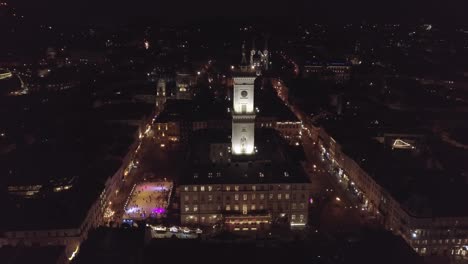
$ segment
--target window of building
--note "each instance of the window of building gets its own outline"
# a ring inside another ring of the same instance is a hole
[[[285,198],[287,201],[290,197],[288,193],[286,195],[285,193]]]
[[[295,220],[296,219],[296,215],[294,213],[291,217],[291,220]]]
[[[300,220],[303,221],[304,219],[304,215],[302,213],[300,216]]]
[[[264,200],[264,194],[260,194],[260,200]]]
[[[184,189],[184,191],[188,191],[189,190],[188,186],[185,186]]]
[[[185,201],[188,201],[189,199],[189,195],[185,195],[184,199],[185,197]]]
[[[234,187],[235,191],[239,191],[239,186],[237,185]]]
[[[286,190],[290,190],[291,186],[290,185],[286,185],[285,188]]]
[[[259,173],[259,177],[262,178],[264,177],[264,173],[260,172]]]
[[[230,211],[231,209],[230,205],[226,205],[226,211]]]
[[[291,206],[294,211],[296,208],[296,203],[292,203]]]
[[[243,199],[244,201],[247,200],[248,196],[247,194],[243,194]]]
[[[251,210],[256,210],[256,208],[255,204],[252,204],[251,206]]]
[[[212,195],[208,195],[208,201],[212,201],[213,200],[213,196]]]
[[[194,173],[193,176],[193,178],[197,179],[198,177],[198,173]]]
[[[239,205],[235,205],[234,208],[235,211],[238,211],[239,209]]]
[[[251,195],[251,199],[254,200],[256,199],[256,194],[255,193]]]
[[[252,185],[252,190],[255,191],[256,191],[256,185]]]
[[[196,212],[198,211],[198,205],[194,205],[193,211]]]
[[[259,208],[260,210],[264,210],[264,206],[262,205],[260,205]]]
[[[193,191],[197,191],[197,186],[193,186]]]
[[[205,186],[201,186],[200,189],[201,191],[205,191]]]
[[[208,191],[212,191],[213,189],[213,187],[212,186],[208,186]]]
[[[230,186],[226,186],[226,191],[230,191]]]
[[[278,194],[277,196],[278,200],[281,200],[282,196],[282,194]]]
[[[273,199],[273,194],[269,194],[269,198],[270,200]]]
[[[185,205],[185,212],[188,212],[190,209],[188,205]]]
[[[288,172],[285,171],[284,174],[285,177],[289,177],[290,176]]]
[[[237,194],[235,194],[235,199],[236,201],[239,200],[239,195]]]
[[[213,173],[211,172],[208,173],[208,178],[212,178],[213,177]]]
[[[193,195],[192,199],[193,201],[197,201],[198,200],[198,196],[197,195]]]

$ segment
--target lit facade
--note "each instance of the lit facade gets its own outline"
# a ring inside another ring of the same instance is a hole
[[[232,153],[235,155],[250,155],[254,153],[255,149],[255,123],[254,100],[254,85],[255,77],[251,76],[246,77],[234,77],[234,91],[232,121]]]
[[[316,141],[324,156],[332,162],[334,168],[338,169],[340,180],[343,182],[352,184],[362,202],[361,206],[362,210],[375,217],[386,229],[391,231],[405,239],[408,244],[419,254],[423,256],[450,256],[455,259],[468,259],[468,217],[464,216],[455,216],[451,217],[437,216],[420,216],[414,215],[404,207],[406,206],[398,201],[354,160],[342,151],[340,144],[333,139],[324,129],[320,128],[313,129],[312,138]],[[390,135],[391,141],[387,143],[395,150],[395,143],[406,148],[414,148],[413,140],[406,140],[412,144],[399,142],[397,135]]]
[[[181,220],[182,224],[212,225],[217,223],[224,222],[228,225],[228,229],[240,228],[234,231],[248,231],[242,228],[247,228],[250,231],[260,230],[262,225],[266,229],[271,223],[282,221],[288,223],[293,227],[304,227],[308,219],[308,209],[309,187],[309,183],[284,183],[272,184],[253,183],[249,184],[231,184],[183,185],[180,187],[181,207]],[[260,173],[258,177],[262,177]]]
[[[156,109],[158,113],[162,111],[164,109],[164,105],[166,101],[167,96],[166,95],[166,81],[162,78],[158,80],[156,90]]]

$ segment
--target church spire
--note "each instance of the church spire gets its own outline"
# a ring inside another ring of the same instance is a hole
[[[248,65],[246,57],[245,41],[244,43],[243,41],[242,46],[242,57],[240,67],[242,71],[244,71],[248,70],[249,65]]]
[[[247,63],[246,57],[245,42],[242,45],[242,54],[241,65],[246,65]]]

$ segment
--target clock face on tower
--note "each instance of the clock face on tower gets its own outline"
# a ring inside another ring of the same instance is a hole
[[[244,90],[244,91],[241,92],[241,97],[243,98],[247,97],[248,93],[248,92]]]

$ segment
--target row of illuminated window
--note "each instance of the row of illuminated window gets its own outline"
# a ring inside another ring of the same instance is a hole
[[[419,245],[419,244],[423,245],[427,245],[428,243],[432,242],[432,244],[466,244],[468,243],[468,239],[448,239],[442,240],[444,239],[440,239],[438,240],[416,240],[415,239],[414,244]]]
[[[303,222],[305,218],[303,214],[297,215],[297,216],[294,214],[291,215],[291,219],[292,221],[299,220],[301,222]]]
[[[242,185],[244,186],[236,185],[227,185],[223,186],[223,191],[244,191],[248,190],[257,191],[264,191],[268,189],[269,191],[278,190],[306,190],[306,185],[304,184],[300,186],[285,184],[287,185],[276,184],[278,185]],[[205,191],[221,191],[221,186],[215,186],[216,188],[210,185],[206,186],[184,186],[183,190],[186,191],[196,191],[194,192],[200,191],[204,192]],[[289,177],[290,174],[288,172],[284,172],[284,177]],[[213,173],[208,173],[208,177],[213,177]],[[216,175],[220,174],[220,172],[217,172]],[[264,174],[260,172],[261,176]]]
[[[235,211],[239,211],[240,209],[239,205],[236,205],[238,204],[232,206],[228,204],[228,205],[225,206],[225,210],[228,211],[234,210]],[[257,206],[255,204],[251,204],[253,205],[250,205],[250,210],[264,210],[264,205],[259,205],[257,209]],[[243,211],[245,211],[249,210],[248,207],[248,205],[243,205],[242,208]]]
[[[191,206],[186,204],[183,208],[184,208],[184,212],[197,212],[207,210],[218,210],[218,211],[222,210],[221,205],[200,205],[196,204]],[[243,210],[263,210],[267,207],[263,204],[242,204]],[[277,209],[281,211],[284,210],[289,210],[290,208],[289,204],[275,204],[270,204],[267,208],[271,210]],[[231,210],[238,211],[240,210],[240,204],[227,204],[224,206],[224,210],[229,211]],[[305,203],[291,203],[291,210],[304,209],[306,207]]]
[[[294,193],[293,194],[285,193],[268,193],[268,199],[271,200],[275,199],[280,200],[288,200],[292,197],[292,200],[300,199],[302,200],[306,199],[305,193],[298,194]],[[234,194],[233,198],[236,201],[242,200],[245,201],[250,200],[255,201],[256,199],[263,200],[265,199],[265,194],[263,193],[258,194],[254,193],[249,194]],[[193,201],[197,201],[199,200],[204,202],[206,197],[206,201],[213,201],[215,197],[217,201],[221,201],[221,196],[215,196],[210,194],[205,196],[204,195],[199,196],[194,194],[190,200],[190,195],[184,195],[184,202]],[[225,198],[227,201],[231,201],[231,196],[226,194]],[[250,199],[249,198],[250,195]]]
[[[28,185],[26,186],[8,186],[8,191],[18,191],[29,190],[34,191],[38,190],[42,188],[42,185]]]
[[[77,230],[70,230],[69,232],[63,231],[37,231],[13,232],[9,232],[7,233],[7,237],[14,238],[22,238],[49,237],[62,237],[75,236],[79,235],[79,231]]]
[[[465,247],[458,247],[460,248],[455,248],[450,250],[450,255],[454,255],[467,256],[468,254],[468,249],[467,251]],[[428,251],[426,247],[422,247],[424,248],[414,248],[414,250],[418,253],[422,255],[424,255],[428,254]],[[437,255],[437,252],[440,250],[437,248],[432,248],[431,250],[431,254],[433,255]],[[444,254],[448,253],[445,248],[441,248],[440,251],[443,251],[440,253]]]

